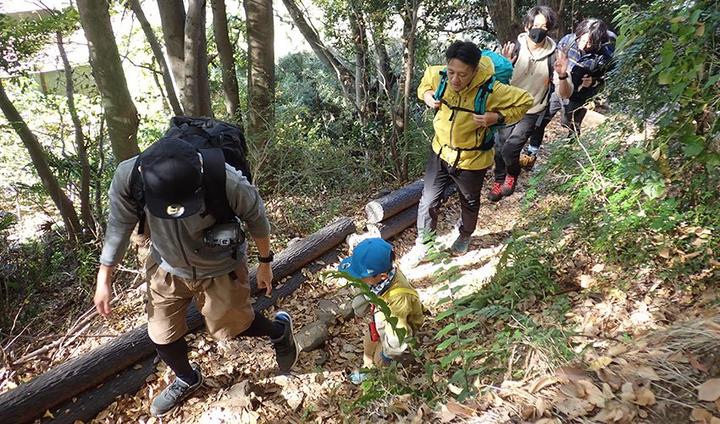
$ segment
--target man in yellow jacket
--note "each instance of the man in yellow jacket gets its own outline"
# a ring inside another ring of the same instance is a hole
[[[485,174],[494,161],[493,142],[486,143],[486,132],[493,125],[512,124],[520,120],[533,103],[533,97],[524,90],[495,81],[492,90],[487,97],[485,114],[474,114],[476,94],[494,74],[494,66],[490,58],[482,56],[480,49],[473,42],[457,41],[450,45],[446,52],[447,66],[428,66],[418,88],[418,97],[436,112],[433,122],[435,132],[424,178],[424,190],[420,201],[417,220],[418,240],[410,255],[410,262],[417,263],[425,257],[427,246],[422,243],[422,230],[430,231],[435,230],[442,193],[453,181],[458,187],[461,206],[461,216],[459,224],[459,235],[451,247],[451,252],[456,255],[464,254],[468,249],[470,238],[476,227],[481,191]],[[435,92],[440,83],[442,70],[447,72],[447,87],[441,99],[435,99]]]

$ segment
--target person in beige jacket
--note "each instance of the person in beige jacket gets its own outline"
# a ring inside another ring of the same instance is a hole
[[[522,88],[532,95],[534,100],[532,106],[518,122],[502,129],[496,134],[494,183],[488,195],[490,201],[496,202],[513,193],[521,170],[520,157],[523,147],[533,132],[541,123],[547,111],[553,91],[561,98],[568,98],[573,90],[567,75],[568,60],[564,53],[556,49],[556,42],[546,35],[556,27],[557,17],[555,12],[547,6],[536,6],[528,10],[524,20],[526,31],[518,36],[516,43],[510,42],[503,47],[503,54],[514,63],[513,77],[510,82],[511,86]]]

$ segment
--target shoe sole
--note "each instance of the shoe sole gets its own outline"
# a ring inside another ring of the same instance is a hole
[[[293,323],[291,315],[285,311],[278,311],[275,315],[276,320],[279,314],[281,314],[287,317],[287,321],[290,326],[290,331],[293,337],[293,342],[295,346],[296,350],[295,358],[288,371],[280,371],[285,373],[289,373],[296,364],[298,360],[300,351],[300,347],[295,337]]]

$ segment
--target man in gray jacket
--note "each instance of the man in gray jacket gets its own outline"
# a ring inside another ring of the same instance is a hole
[[[288,372],[296,362],[298,355],[290,315],[283,311],[277,312],[273,321],[254,311],[251,305],[245,242],[235,247],[213,245],[206,240],[207,231],[217,224],[206,204],[204,185],[203,157],[193,145],[177,138],[162,138],[142,153],[119,164],[112,181],[109,193],[110,210],[97,280],[94,302],[99,313],[106,317],[110,315],[111,284],[113,269],[122,259],[138,220],[138,202],[133,195],[132,173],[137,162],[145,201],[146,228],[150,233],[151,249],[146,262],[148,331],[160,357],[175,373],[176,379],[152,401],[151,414],[163,417],[201,385],[203,379],[199,366],[188,361],[188,347],[184,337],[188,330],[185,318],[186,309],[192,298],[205,319],[208,331],[214,337],[226,339],[238,336],[269,337],[275,347],[278,366],[282,372]],[[244,222],[258,249],[257,286],[271,293],[273,255],[270,249],[269,226],[263,202],[256,189],[241,173],[225,164],[225,189],[228,203],[237,217]]]

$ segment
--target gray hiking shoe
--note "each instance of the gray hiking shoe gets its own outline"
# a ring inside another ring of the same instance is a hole
[[[194,363],[191,365],[198,377],[196,384],[190,385],[178,378],[177,378],[158,395],[153,401],[151,407],[151,414],[155,417],[161,417],[169,413],[202,385],[203,381],[203,377],[200,369],[198,365]]]
[[[450,248],[451,254],[457,256],[465,254],[468,250],[469,246],[470,238],[469,236],[458,235],[458,236]]]
[[[276,360],[280,371],[286,373],[290,371],[297,361],[299,354],[299,349],[294,337],[292,319],[290,315],[285,311],[278,311],[275,315],[275,322],[281,323],[284,327],[284,335],[277,339],[271,339],[276,352]]]

